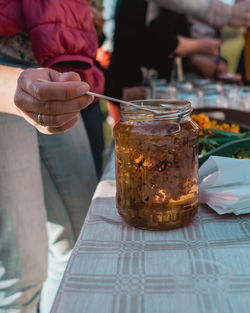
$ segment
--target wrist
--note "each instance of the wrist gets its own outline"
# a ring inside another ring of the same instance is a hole
[[[20,116],[23,116],[21,112],[19,111],[14,102],[15,93],[17,85],[17,81],[20,75],[23,70],[19,68],[11,67],[0,65],[0,95],[1,99],[0,106],[0,113],[5,113],[12,114]]]

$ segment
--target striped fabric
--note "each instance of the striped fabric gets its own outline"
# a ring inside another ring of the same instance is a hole
[[[103,178],[98,186],[86,220],[70,260],[52,309],[52,313],[166,313],[250,313],[250,215],[237,216],[229,215],[220,216],[207,207],[200,207],[192,225],[185,228],[163,232],[144,231],[130,227],[122,221],[116,210],[115,204],[114,157],[112,157],[106,168]]]

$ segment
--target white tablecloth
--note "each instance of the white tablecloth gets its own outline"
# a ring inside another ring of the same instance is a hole
[[[175,230],[161,232],[145,231],[133,228],[122,221],[116,210],[115,204],[114,157],[112,157],[99,184],[95,194],[88,214],[68,265],[52,309],[52,313],[182,313],[250,313],[250,215],[243,215],[236,217],[232,215],[219,216],[207,207],[200,207],[194,221],[190,226]]]

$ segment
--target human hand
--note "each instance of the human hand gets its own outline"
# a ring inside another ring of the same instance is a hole
[[[89,85],[81,81],[80,76],[75,72],[60,73],[54,70],[44,68],[46,69],[28,69],[22,72],[18,80],[14,101],[16,106],[19,111],[21,116],[42,133],[49,134],[64,133],[77,124],[79,112],[93,102],[93,97],[85,94],[89,89]]]
[[[194,68],[202,77],[207,78],[213,78],[216,73],[217,68],[216,64],[213,59],[207,56],[201,55],[192,55],[190,58],[190,63]]]
[[[215,56],[219,54],[220,44],[221,46],[221,42],[220,40],[208,37],[205,37],[197,39],[189,38],[178,35],[177,37],[178,39],[178,44],[174,52],[179,55],[182,56],[187,56],[193,54],[201,54],[211,56]]]
[[[202,37],[204,38],[197,39],[198,46],[197,53],[198,53],[210,56],[215,56],[219,55],[219,53],[221,42],[220,40],[208,37]]]
[[[242,1],[241,1],[232,6],[232,12],[229,24],[230,25],[234,27],[245,27],[249,28],[250,26],[250,0],[244,0]]]

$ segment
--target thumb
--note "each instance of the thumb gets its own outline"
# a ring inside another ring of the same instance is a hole
[[[66,72],[62,73],[55,71],[50,71],[50,76],[52,81],[59,82],[79,81],[81,81],[81,78],[79,74],[75,72]]]
[[[58,82],[76,81],[81,81],[81,78],[79,74],[75,72],[66,72],[62,73],[58,73],[57,77],[56,77]]]

